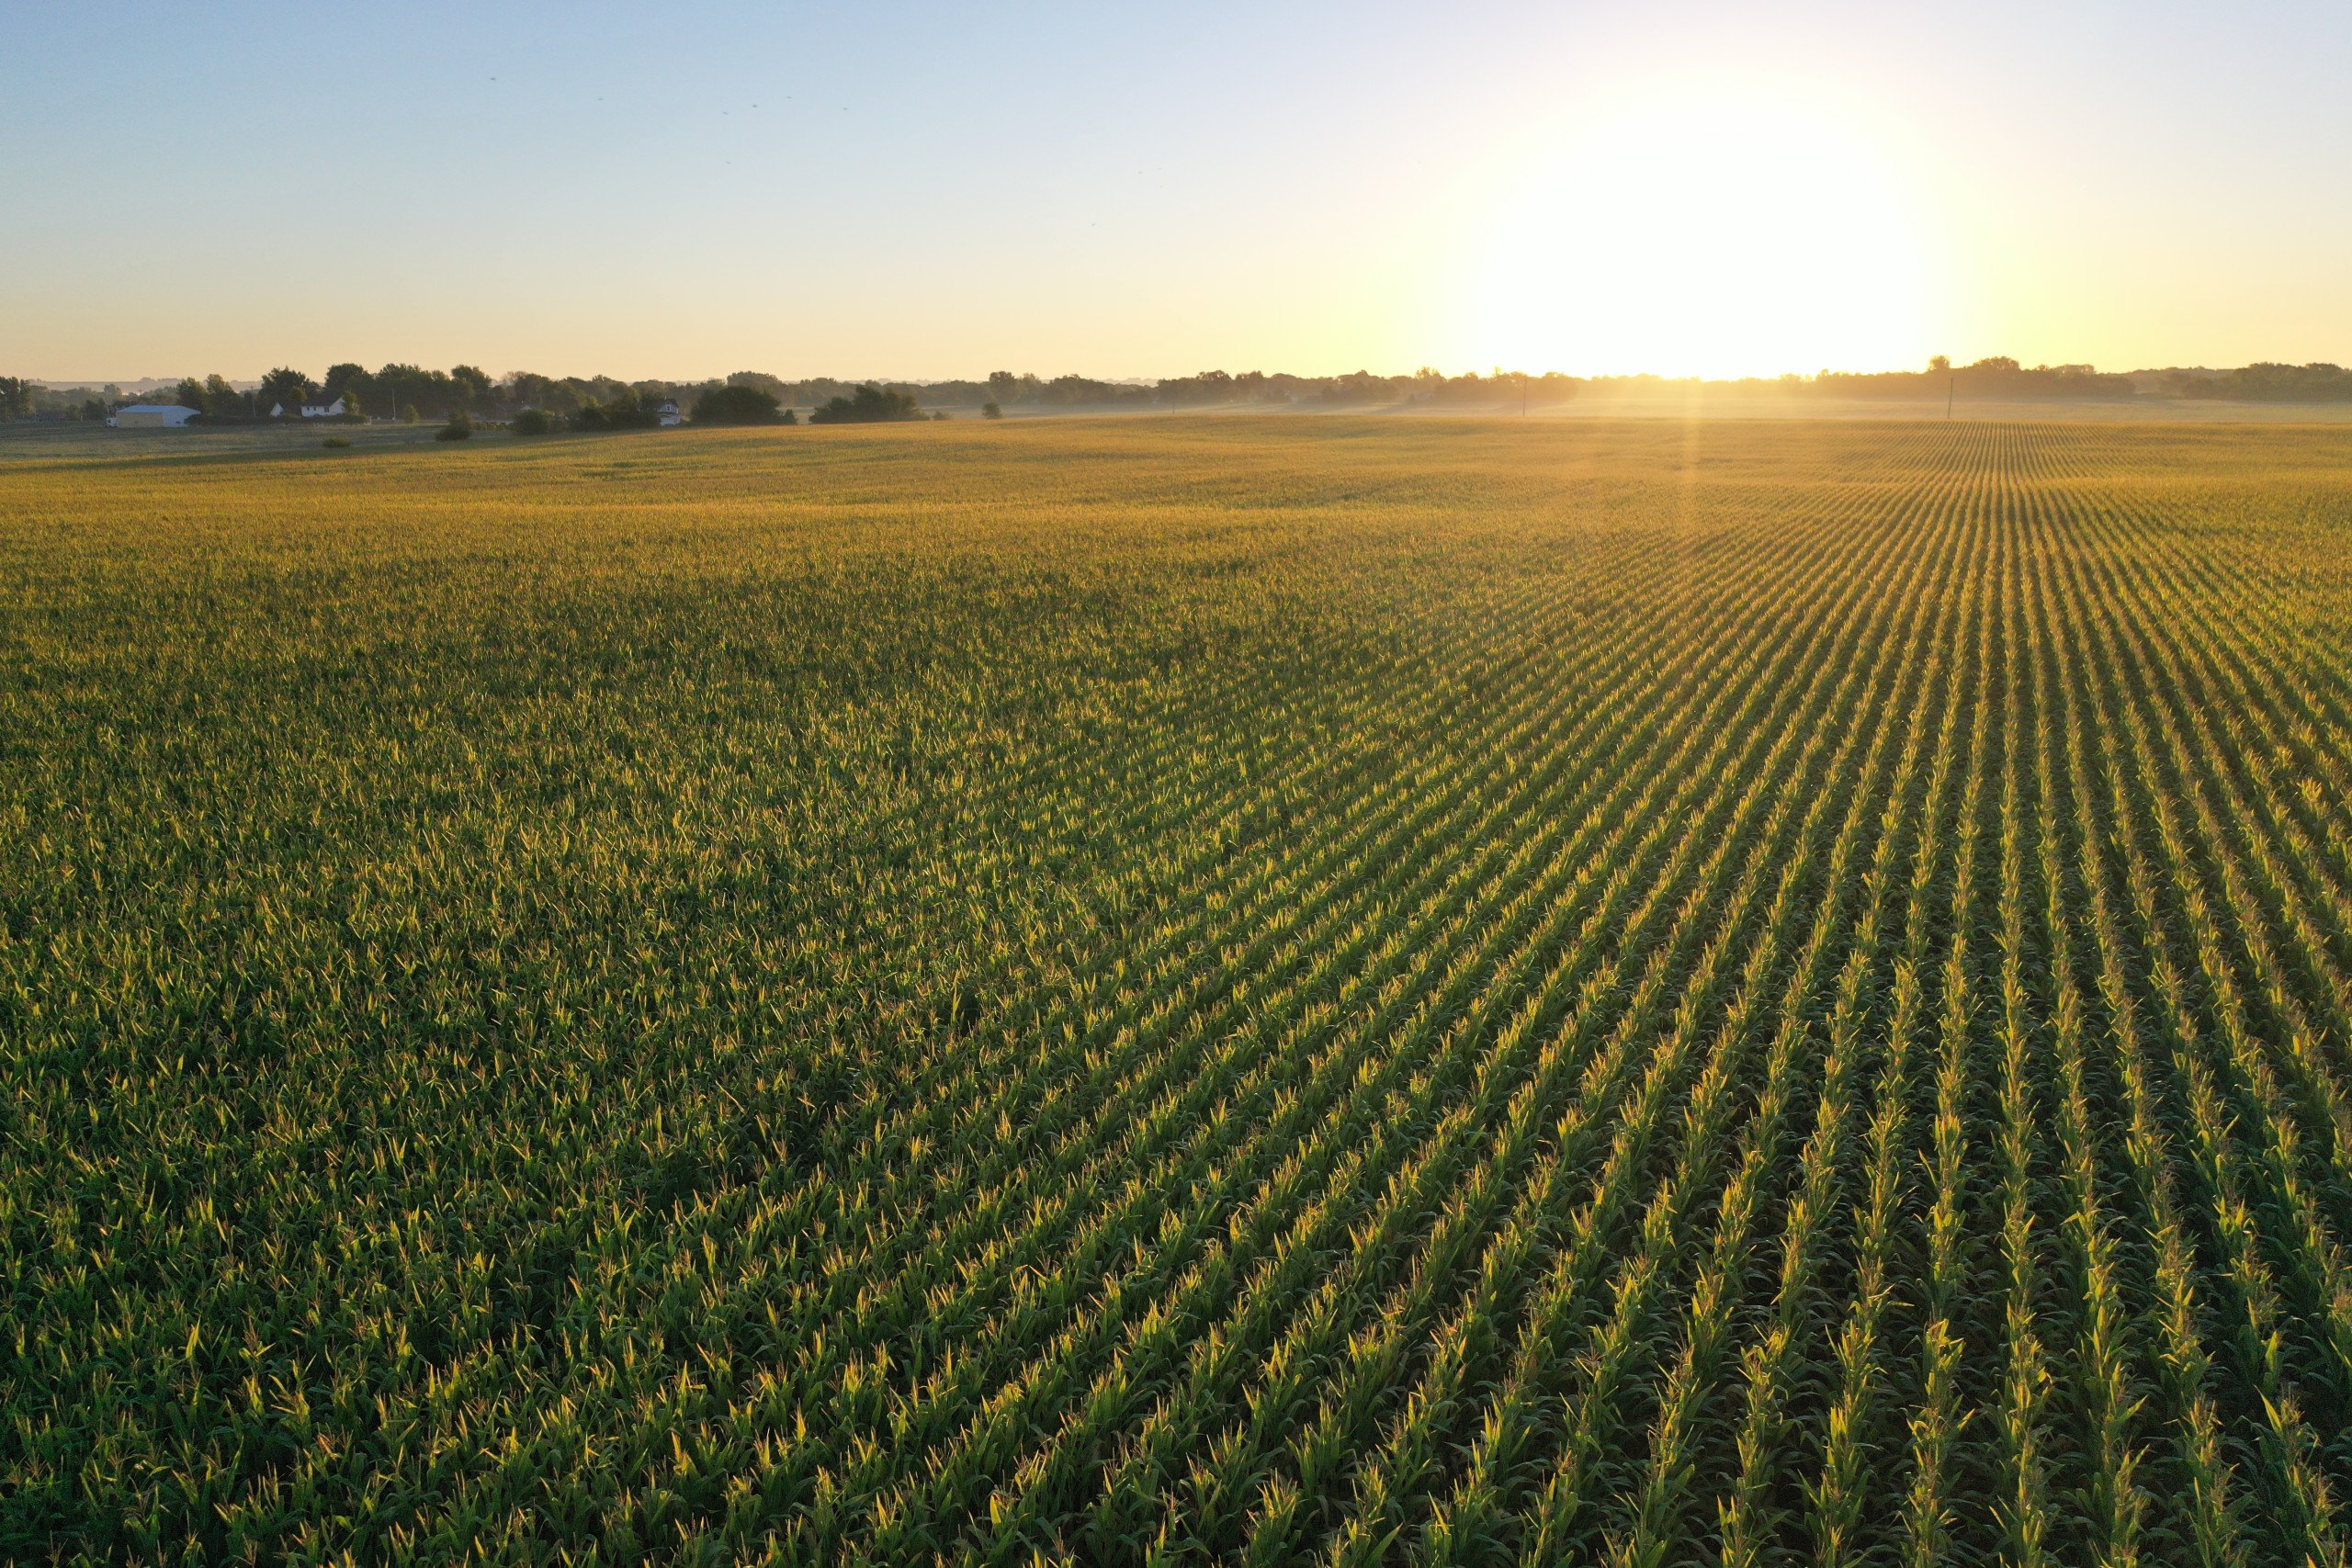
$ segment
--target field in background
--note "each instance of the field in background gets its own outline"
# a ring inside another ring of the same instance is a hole
[[[2340,1562],[2352,1515],[2352,433],[2293,426],[1224,418],[711,434],[323,450],[182,434],[0,449],[0,1556],[505,1557],[1140,1562],[1156,1550],[1252,1562]]]

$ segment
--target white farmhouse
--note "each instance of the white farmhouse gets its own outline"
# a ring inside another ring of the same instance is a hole
[[[139,403],[121,407],[107,422],[109,426],[120,428],[177,428],[186,424],[198,411],[179,405]]]
[[[672,427],[682,425],[684,422],[684,416],[674,400],[662,400],[655,409],[661,427]]]
[[[300,416],[304,419],[341,417],[346,412],[345,399],[340,394],[331,401],[306,400],[300,405]],[[281,402],[274,402],[269,412],[271,418],[282,418],[286,416],[286,405]]]

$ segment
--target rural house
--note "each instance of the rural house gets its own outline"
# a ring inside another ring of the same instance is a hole
[[[346,412],[345,399],[339,395],[331,401],[322,401],[307,399],[300,405],[300,417],[306,419],[339,417]],[[286,406],[281,402],[274,402],[269,412],[272,418],[282,418],[286,416]]]

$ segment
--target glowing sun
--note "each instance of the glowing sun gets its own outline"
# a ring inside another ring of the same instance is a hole
[[[1626,96],[1572,125],[1553,153],[1532,161],[1480,251],[1465,295],[1464,346],[1472,362],[1592,374],[1752,376],[1828,367],[1865,370],[1907,367],[1922,357],[1940,283],[1931,222],[1907,186],[1892,149],[1831,110],[1792,97],[1760,96],[1715,85]]]

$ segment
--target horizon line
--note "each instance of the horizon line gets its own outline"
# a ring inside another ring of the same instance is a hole
[[[786,382],[830,381],[846,385],[938,386],[956,383],[983,384],[999,372],[1049,382],[1065,377],[1117,386],[1148,387],[1217,375],[1317,381],[1363,377],[1384,380],[1416,380],[1431,371],[1444,380],[1568,380],[1583,382],[1642,381],[1673,385],[1766,388],[1815,383],[1826,378],[1871,378],[1989,369],[2122,377],[2188,372],[2214,373],[2263,366],[2344,368],[2343,361],[2318,359],[2250,359],[2239,365],[2143,365],[2121,370],[2101,370],[2086,360],[2025,364],[2013,356],[1995,355],[1966,363],[1866,369],[1823,367],[1815,370],[1727,376],[1648,371],[1586,372],[1497,367],[1447,372],[1427,365],[1405,371],[1374,371],[1363,367],[1344,371],[1313,372],[1248,370],[1231,373],[1216,367],[1186,374],[1105,376],[1073,370],[1046,374],[1000,369],[978,374],[924,376],[793,374],[747,368],[690,376],[549,373],[520,366],[492,374],[492,381],[508,381],[519,375],[539,375],[552,380],[609,380],[627,385],[651,382],[678,387],[724,382],[735,375],[763,375]],[[96,389],[138,383],[162,385],[190,378],[189,372],[166,375],[48,377],[26,374],[21,380],[52,389]],[[418,369],[432,369],[419,362],[393,360],[363,370],[371,377],[389,366],[414,364]],[[261,382],[266,371],[241,377],[222,377],[235,386]]]

